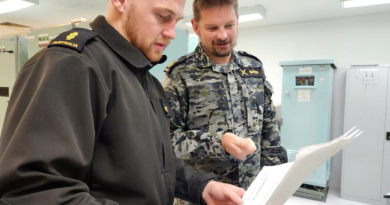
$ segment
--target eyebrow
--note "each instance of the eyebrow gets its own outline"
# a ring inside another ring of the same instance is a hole
[[[169,8],[161,7],[157,7],[156,9],[167,11],[173,15],[176,15],[176,13],[170,9]],[[177,21],[179,21],[183,19],[184,17],[185,16],[180,16],[182,17],[177,18]]]
[[[217,26],[214,24],[206,24],[203,26]],[[235,20],[233,20],[226,23],[227,24],[235,23]]]

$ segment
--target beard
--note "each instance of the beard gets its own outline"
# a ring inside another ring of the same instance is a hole
[[[154,43],[158,43],[165,44],[166,48],[170,43],[170,39],[159,38],[153,39],[149,39],[144,35],[140,32],[145,25],[141,23],[137,16],[135,5],[134,4],[130,6],[130,11],[123,15],[122,25],[124,25],[123,29],[127,38],[131,44],[140,50],[152,63],[156,63],[161,59],[163,54],[163,49],[162,51],[154,50]]]
[[[206,52],[215,57],[226,57],[230,56],[230,55],[233,51],[233,49],[236,44],[237,43],[231,44],[231,46],[225,49],[218,49],[214,46],[217,44],[219,44],[232,43],[230,39],[228,38],[224,40],[213,40],[210,47],[204,45],[203,43],[203,48],[204,48]]]

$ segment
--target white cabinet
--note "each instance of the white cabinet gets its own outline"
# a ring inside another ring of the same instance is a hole
[[[374,205],[385,205],[387,201],[383,198],[390,190],[390,79],[390,66],[351,66],[347,74],[346,96],[345,101],[344,132],[348,130],[352,127],[356,126],[365,132],[343,150],[342,167],[341,198],[357,201]]]

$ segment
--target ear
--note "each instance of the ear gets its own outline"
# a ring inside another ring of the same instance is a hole
[[[192,18],[191,21],[192,26],[195,33],[199,36],[200,36],[199,28],[199,24],[196,22],[194,18]]]
[[[113,6],[119,13],[123,13],[125,11],[127,0],[109,0]]]

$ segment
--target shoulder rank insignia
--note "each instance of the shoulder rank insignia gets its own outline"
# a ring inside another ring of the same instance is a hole
[[[85,45],[88,41],[94,38],[99,35],[96,32],[82,28],[76,28],[62,33],[52,41],[51,42],[48,46],[48,47],[57,46],[66,47],[74,49],[78,51],[79,52],[81,52]]]
[[[265,77],[264,73],[261,67],[244,67],[246,68],[241,68],[239,69],[239,73],[242,78],[257,77]]]
[[[262,64],[262,63],[256,56],[246,53],[248,52],[242,51],[238,51],[239,54],[250,57],[257,60],[258,61]]]
[[[166,68],[165,70],[164,68],[164,72],[167,72],[165,73],[170,74],[174,68],[180,64],[188,59],[191,55],[187,54],[188,55],[185,55],[171,62]]]

